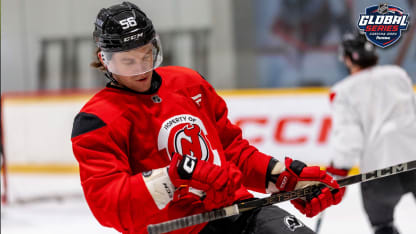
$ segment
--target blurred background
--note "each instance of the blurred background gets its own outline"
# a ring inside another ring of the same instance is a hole
[[[254,1],[242,0],[160,0],[146,1],[134,0],[150,16],[162,40],[164,53],[164,65],[174,64],[193,68],[201,73],[217,88],[259,88],[313,86],[330,86],[347,74],[345,69],[337,59],[337,45],[343,33],[357,29],[357,18],[372,1],[347,0],[343,1],[319,0],[260,0]],[[93,24],[97,13],[101,8],[121,1],[104,0],[98,1],[70,0],[3,0],[1,13],[2,25],[2,60],[1,64],[2,92],[15,91],[78,89],[100,88],[105,81],[101,74],[89,68],[89,62],[93,59],[95,48],[92,38]],[[398,43],[379,51],[381,64],[392,63],[401,64],[416,80],[416,40],[413,33],[406,32]],[[389,3],[400,7],[412,16],[415,0],[396,0]],[[412,37],[411,42],[403,52],[405,37]]]
[[[292,155],[309,163],[325,165],[329,159],[327,146],[331,122],[327,96],[329,87],[347,75],[347,70],[338,59],[338,44],[343,34],[357,29],[357,20],[369,5],[377,5],[380,1],[340,0],[129,0],[135,3],[151,18],[162,43],[164,58],[163,65],[177,65],[193,68],[203,75],[219,92],[229,104],[230,119],[242,128],[246,138],[262,151],[277,156]],[[1,0],[1,114],[2,156],[2,195],[7,195],[7,202],[3,202],[1,211],[2,233],[115,233],[100,226],[89,211],[83,199],[81,187],[79,183],[77,164],[72,154],[70,139],[73,119],[85,102],[107,82],[103,74],[88,66],[95,56],[95,45],[92,38],[93,24],[99,9],[121,2],[113,0]],[[380,64],[396,64],[403,67],[416,83],[416,27],[416,0],[392,0],[387,3],[397,6],[409,14],[409,26],[397,43],[384,49],[378,49]],[[352,188],[345,205],[335,209],[322,228],[323,233],[370,233],[360,202],[357,188]],[[409,233],[416,233],[416,228],[409,219],[416,209],[413,201],[407,198],[401,205],[400,222]],[[315,219],[301,218],[307,225],[315,225]],[[293,213],[301,217],[297,211],[287,207]],[[345,229],[339,231],[339,225],[345,225]]]

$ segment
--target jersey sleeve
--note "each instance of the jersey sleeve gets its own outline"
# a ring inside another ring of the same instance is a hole
[[[243,184],[249,189],[259,192],[266,193],[266,178],[268,166],[272,157],[261,152],[242,137],[242,130],[228,119],[228,109],[224,100],[223,100],[210,85],[208,93],[212,111],[215,119],[217,131],[219,136],[227,159],[239,167],[243,175]]]
[[[332,129],[330,141],[330,147],[333,166],[337,168],[343,168],[348,169],[353,167],[357,162],[363,151],[364,138],[363,129],[360,123],[358,113],[341,91],[334,91],[330,94],[332,114]]]
[[[128,142],[125,129],[121,126],[119,131],[116,135],[107,124],[94,115],[81,112],[75,119],[71,140],[74,154],[79,163],[79,167],[82,187],[88,204],[94,215],[102,225],[114,228],[121,232],[127,232],[138,226],[145,225],[159,211],[147,189],[142,177],[141,173],[133,175],[131,170],[126,152],[126,146],[121,142]]]

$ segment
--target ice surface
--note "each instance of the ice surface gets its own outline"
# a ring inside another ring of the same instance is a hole
[[[94,218],[82,196],[82,192],[78,175],[51,175],[11,174],[9,177],[9,192],[11,203],[2,207],[1,212],[1,233],[8,234],[79,234],[86,233],[91,234],[100,233],[117,233],[115,230],[103,227]],[[359,195],[359,186],[355,185],[348,187],[346,196],[341,204],[337,206],[329,208],[324,214],[320,234],[350,234],[361,233],[359,234],[371,233],[366,216],[361,205],[361,199]],[[416,201],[410,193],[403,197],[398,206],[395,213],[396,223],[402,234],[412,234],[416,233],[416,223],[414,217],[416,210]],[[17,198],[27,199],[36,198],[54,195],[64,195],[69,193],[73,198],[62,200],[55,200],[45,201],[23,204],[15,204]],[[317,218],[309,219],[302,215],[288,202],[278,205],[282,208],[295,215],[307,225],[314,230]],[[264,195],[255,193],[257,195],[264,198]]]

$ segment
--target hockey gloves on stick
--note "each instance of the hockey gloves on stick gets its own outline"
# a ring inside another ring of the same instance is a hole
[[[270,177],[273,182],[275,187],[268,189],[274,192],[285,191],[290,191],[302,188],[311,185],[320,184],[314,195],[304,199],[295,199],[290,202],[302,213],[309,217],[313,217],[328,207],[339,203],[342,199],[345,189],[346,188],[340,188],[336,181],[328,174],[317,166],[313,166],[309,167],[302,162],[286,157],[284,164],[281,162],[277,162],[272,171]]]
[[[190,187],[204,191],[207,195],[202,199],[204,205],[207,210],[211,210],[229,205],[233,203],[235,198],[235,191],[241,187],[241,172],[234,164],[226,162],[225,161],[221,167],[205,161],[196,159],[197,158],[188,155],[182,156],[176,153],[173,156],[169,171],[170,178],[175,187],[179,188],[184,187]]]

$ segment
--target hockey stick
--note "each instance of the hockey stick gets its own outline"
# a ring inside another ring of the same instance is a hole
[[[324,215],[324,211],[322,211],[319,215],[318,220],[317,218],[315,229],[315,233],[319,234],[317,233],[319,233],[322,222]]]
[[[273,194],[268,197],[239,203],[233,205],[207,212],[184,217],[156,224],[148,225],[147,229],[150,234],[163,233],[215,220],[239,214],[246,211],[294,199],[304,197],[311,196],[319,189],[319,185],[314,185],[288,192],[277,193]],[[416,169],[416,160],[380,169],[365,173],[352,176],[337,180],[340,187],[368,181]]]

